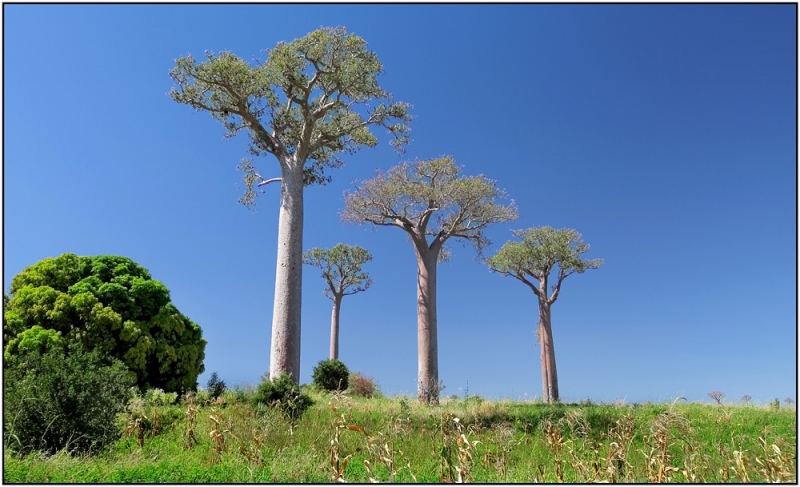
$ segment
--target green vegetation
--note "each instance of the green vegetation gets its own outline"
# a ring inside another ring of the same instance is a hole
[[[336,359],[328,359],[319,362],[314,368],[312,374],[313,384],[319,388],[326,391],[342,391],[348,389],[350,372],[344,363]]]
[[[771,410],[767,407],[690,404],[605,405],[586,401],[576,405],[488,401],[477,397],[444,401],[440,406],[424,407],[409,398],[360,398],[309,390],[316,403],[293,423],[278,409],[252,405],[253,391],[226,391],[224,406],[204,406],[191,403],[146,407],[150,426],[131,428],[110,448],[97,456],[41,455],[20,456],[4,451],[4,482],[169,482],[173,483],[228,482],[368,482],[372,480],[406,482],[434,482],[462,480],[473,482],[586,482],[591,481],[666,482],[796,482],[796,414],[794,409]],[[128,425],[134,415],[128,408]]]
[[[292,421],[297,421],[309,407],[313,405],[313,401],[309,395],[302,391],[299,385],[295,383],[289,374],[284,374],[272,381],[265,375],[255,394],[254,401],[256,405],[262,404],[268,406],[274,407],[280,410],[286,418]]]
[[[42,353],[51,348],[62,348],[68,344],[79,344],[82,349],[89,351],[96,350],[104,357],[121,361],[136,377],[137,385],[142,389],[153,387],[180,393],[196,388],[198,375],[203,372],[205,342],[199,326],[180,313],[170,301],[169,291],[160,281],[154,280],[146,269],[128,258],[108,255],[89,257],[66,253],[56,258],[47,258],[25,269],[13,278],[8,299],[4,298],[4,322],[3,339],[5,366],[10,366],[21,351],[37,350]]]
[[[121,436],[115,422],[117,415],[124,410],[135,378],[120,361],[113,360],[109,366],[98,351],[84,352],[74,343],[67,352],[61,347],[54,348],[42,354],[36,348],[16,356],[15,362],[4,371],[3,434],[4,446],[19,452],[43,451],[51,454],[63,449],[71,452],[93,452],[101,450]]]

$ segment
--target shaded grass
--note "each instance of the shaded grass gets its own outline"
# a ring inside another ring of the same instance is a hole
[[[332,482],[337,475],[348,482],[388,481],[405,482],[437,482],[459,478],[476,482],[579,482],[608,480],[644,482],[658,480],[674,482],[695,481],[715,482],[783,480],[796,483],[796,415],[793,409],[772,410],[748,406],[713,406],[698,404],[653,404],[617,406],[602,404],[544,404],[472,399],[448,401],[437,407],[422,407],[410,398],[348,398],[313,392],[316,403],[293,427],[276,411],[251,407],[246,401],[246,394],[230,395],[226,405],[199,406],[195,430],[197,444],[186,450],[186,405],[158,407],[161,418],[178,418],[158,432],[148,431],[140,448],[135,433],[122,438],[108,450],[94,457],[71,457],[63,452],[47,458],[35,453],[21,458],[4,450],[4,481],[12,483],[125,483]],[[210,438],[213,430],[224,440],[215,447]],[[212,414],[220,421],[218,427],[209,419]],[[333,472],[334,457],[341,472]]]

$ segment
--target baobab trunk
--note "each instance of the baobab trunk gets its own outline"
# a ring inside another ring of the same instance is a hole
[[[438,404],[439,396],[438,355],[437,327],[436,292],[436,275],[438,256],[438,252],[429,250],[425,244],[415,245],[417,252],[418,278],[418,400],[424,404]]]
[[[339,323],[340,308],[343,295],[334,295],[331,322],[330,352],[330,359],[338,359],[338,345]]]
[[[274,379],[283,374],[290,374],[295,382],[299,383],[300,361],[302,266],[303,206],[303,191],[304,187],[302,169],[296,171],[286,163],[282,163],[281,202],[280,206],[277,257],[271,344],[270,367],[270,379]]]
[[[558,402],[560,400],[559,395],[557,374],[550,317],[551,313],[550,304],[543,299],[540,299],[539,306],[539,324],[541,348],[541,358],[543,389],[543,400],[548,403]]]

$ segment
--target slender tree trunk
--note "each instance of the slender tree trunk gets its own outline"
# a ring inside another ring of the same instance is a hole
[[[285,373],[290,374],[295,382],[299,382],[300,363],[302,265],[303,207],[303,180],[302,167],[292,167],[287,164],[282,164],[281,200],[279,218],[278,245],[272,328],[270,365],[270,378],[274,379]]]
[[[543,299],[539,299],[539,306],[540,328],[541,354],[543,381],[543,393],[545,402],[551,403],[560,401],[555,357],[551,324],[551,310],[550,305]]]
[[[415,242],[418,269],[418,400],[424,404],[438,404],[439,397],[438,352],[437,329],[436,286],[436,275],[438,256],[438,251],[432,251],[424,244]]]
[[[537,335],[540,346],[540,358],[542,381],[543,398],[541,399],[546,403],[551,403],[549,393],[550,389],[549,384],[549,363],[545,346],[544,337],[545,334],[542,323],[540,318],[538,325]]]
[[[343,295],[334,295],[331,322],[330,352],[330,359],[338,359],[339,325],[340,308]]]

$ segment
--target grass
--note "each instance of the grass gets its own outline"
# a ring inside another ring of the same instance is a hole
[[[779,481],[796,483],[796,413],[794,409],[700,404],[540,404],[528,402],[490,401],[474,398],[445,401],[438,407],[424,408],[410,398],[355,398],[312,391],[316,403],[293,425],[273,409],[251,407],[244,392],[227,393],[225,404],[197,405],[193,412],[187,404],[143,408],[125,419],[128,432],[107,451],[92,457],[74,457],[62,452],[49,458],[35,453],[22,458],[4,449],[4,481],[11,483],[119,483],[126,482],[167,483],[292,482],[513,482],[756,482]],[[153,427],[153,411],[158,411],[157,425]],[[190,423],[187,411],[195,417]]]

